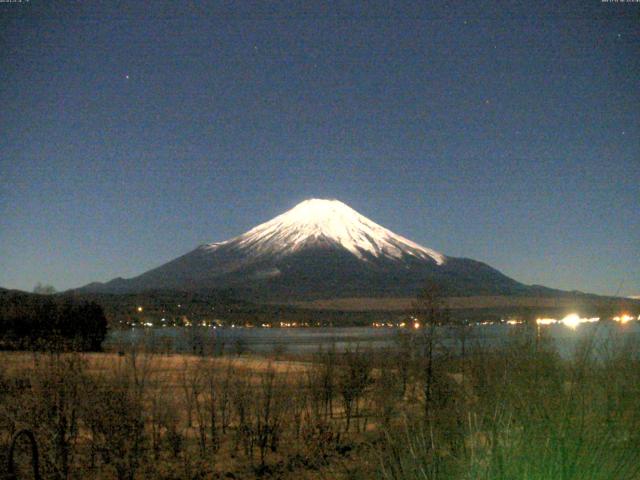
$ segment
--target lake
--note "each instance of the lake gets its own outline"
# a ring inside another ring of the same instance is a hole
[[[294,328],[257,328],[168,327],[164,328],[137,328],[110,331],[104,346],[110,349],[126,348],[135,345],[141,345],[149,350],[162,352],[209,353],[218,354],[222,352],[233,353],[313,353],[323,349],[334,348],[340,352],[358,347],[378,349],[393,346],[399,332],[410,332],[414,335],[420,335],[420,330],[389,328],[356,327]],[[635,321],[624,324],[609,322],[600,322],[580,325],[574,329],[561,324],[538,327],[540,332],[553,340],[560,354],[566,358],[570,357],[580,342],[592,338],[595,351],[601,353],[608,348],[619,348],[628,343],[640,345],[640,322]],[[491,324],[471,326],[468,333],[467,345],[498,346],[504,343],[514,334],[524,328],[520,325]],[[441,328],[440,335],[444,343],[450,346],[459,345],[456,335],[451,329]]]

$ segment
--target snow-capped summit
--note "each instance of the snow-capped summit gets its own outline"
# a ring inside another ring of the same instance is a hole
[[[344,248],[360,259],[366,260],[368,256],[401,259],[404,255],[434,261],[439,265],[445,263],[445,256],[433,250],[421,246],[377,224],[338,200],[310,199],[300,203],[290,210],[265,223],[257,226],[240,236],[225,242],[210,244],[203,248],[213,250],[225,245],[232,245],[254,256],[269,255],[283,256],[300,250],[305,247],[320,244],[326,244]]]

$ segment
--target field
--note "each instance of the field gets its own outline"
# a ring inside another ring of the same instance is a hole
[[[636,311],[640,309],[640,301],[632,299],[613,298],[583,295],[574,296],[573,295],[547,297],[543,296],[536,297],[522,296],[480,296],[450,297],[446,298],[446,305],[450,310],[471,309],[508,309],[512,311],[519,308],[532,308],[538,311],[549,309],[563,311],[572,311],[580,308],[595,311],[604,307],[610,307],[614,305],[619,309]],[[292,306],[311,309],[349,311],[406,311],[411,309],[415,301],[415,297],[390,297],[388,298],[341,298],[310,301],[290,302]]]
[[[640,358],[636,344],[611,344],[596,351],[587,338],[571,360],[561,360],[545,335],[523,326],[515,330],[506,347],[487,351],[467,345],[463,328],[458,332],[463,354],[454,356],[441,345],[436,330],[427,328],[419,335],[399,335],[392,349],[370,352],[356,346],[342,355],[327,349],[305,357],[232,355],[219,357],[151,354],[136,349],[121,353],[0,352],[0,478],[8,473],[7,458],[14,433],[27,428],[37,438],[41,478],[153,479],[246,478],[321,479],[335,478],[352,479],[631,479],[640,478]],[[23,435],[15,443],[15,466],[19,478],[30,478],[31,456]]]

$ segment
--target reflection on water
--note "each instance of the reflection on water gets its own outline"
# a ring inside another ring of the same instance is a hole
[[[168,327],[164,328],[134,328],[127,330],[113,330],[109,334],[104,346],[110,349],[117,349],[136,344],[141,345],[150,350],[162,352],[186,352],[219,354],[223,352],[234,353],[252,352],[261,353],[281,352],[300,353],[313,353],[320,349],[334,348],[339,352],[357,346],[363,348],[381,348],[393,346],[399,333],[408,331],[396,328],[350,327],[336,328],[276,328],[272,329],[252,328]],[[569,358],[580,343],[591,338],[594,351],[602,351],[608,348],[616,348],[627,343],[640,344],[640,322],[586,322],[562,319],[562,321],[538,322],[536,335],[544,335],[552,340],[562,357]],[[490,324],[470,326],[465,335],[467,348],[474,346],[493,347],[503,345],[515,333],[521,331],[527,327],[504,324]],[[443,327],[438,333],[445,344],[454,347],[460,342],[455,330]],[[411,335],[420,335],[422,330],[413,330]]]

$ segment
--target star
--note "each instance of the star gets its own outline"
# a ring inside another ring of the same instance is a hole
[[[126,74],[125,77],[126,80],[130,80],[128,79],[130,78],[128,74]]]

